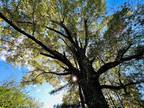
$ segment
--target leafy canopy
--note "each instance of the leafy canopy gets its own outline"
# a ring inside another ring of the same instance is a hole
[[[144,66],[142,64],[144,63],[143,58],[144,52],[143,19],[143,15],[144,9],[143,5],[139,5],[136,9],[127,6],[122,8],[118,11],[111,15],[106,14],[106,0],[15,0],[1,0],[0,3],[1,7],[0,8],[0,49],[1,55],[5,57],[6,60],[14,64],[19,65],[28,65],[30,68],[30,72],[24,77],[23,82],[31,83],[42,83],[43,81],[47,81],[55,87],[60,87],[60,81],[65,81],[69,83],[53,91],[57,91],[62,89],[65,87],[73,88],[74,85],[77,85],[71,80],[71,76],[76,73],[72,72],[75,71],[80,70],[79,58],[77,56],[81,55],[81,56],[85,55],[88,60],[91,61],[94,69],[98,74],[102,74],[100,78],[101,84],[112,84],[116,86],[116,89],[121,89],[121,84],[126,83],[131,85],[135,81],[142,80]],[[104,69],[106,68],[106,73],[100,71]],[[112,87],[110,86],[103,86],[106,87]],[[78,89],[77,87],[74,89]]]
[[[13,108],[25,108],[23,107],[37,108],[38,106],[38,105],[35,101],[30,98],[25,94],[20,91],[20,89],[12,85],[11,82],[10,83],[2,84],[4,85],[0,86],[0,108],[10,108],[8,107]]]

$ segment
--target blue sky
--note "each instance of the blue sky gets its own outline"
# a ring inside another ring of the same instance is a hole
[[[0,82],[2,82],[8,80],[13,80],[20,81],[22,77],[25,73],[27,69],[23,67],[23,68],[16,67],[11,64],[7,63],[6,61],[0,60]]]
[[[32,85],[27,87],[24,91],[25,91],[33,98],[45,104],[44,105],[44,106],[40,108],[53,108],[52,106],[55,104],[63,102],[62,101],[62,96],[64,92],[60,92],[59,94],[54,95],[50,95],[49,93],[53,88],[49,84],[45,83],[41,85]],[[14,67],[14,66],[10,64],[5,61],[0,60],[0,83],[2,83],[6,81],[15,80],[18,82],[20,81],[27,71],[26,67],[20,68],[18,67]],[[108,13],[110,11],[116,11],[118,6],[124,3],[129,0],[107,0],[107,9]],[[130,0],[133,5],[134,3],[135,2],[139,0]]]

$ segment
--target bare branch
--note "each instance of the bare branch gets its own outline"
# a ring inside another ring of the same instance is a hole
[[[84,26],[85,38],[85,42],[84,49],[85,51],[88,44],[88,30],[87,19],[84,19]]]
[[[129,83],[117,86],[109,85],[101,85],[102,89],[108,89],[119,90],[127,87],[130,86],[138,84],[144,83],[144,80],[139,80],[141,81],[129,82]]]
[[[48,29],[57,33],[58,34],[63,35],[61,36],[68,37],[66,35],[61,32],[50,27],[45,27]]]
[[[20,20],[16,21],[17,23],[28,24],[32,25],[33,23],[30,21],[23,21]]]
[[[50,94],[52,94],[56,93],[69,86],[71,84],[69,83],[66,84],[58,88],[51,91]]]
[[[56,72],[48,72],[44,70],[40,69],[34,69],[36,70],[29,71],[29,73],[34,74],[34,72],[39,71],[41,73],[37,74],[34,78],[31,78],[31,80],[26,80],[21,82],[24,83],[28,83],[36,81],[37,78],[45,74],[48,74],[60,76],[65,76],[73,74],[70,72],[64,72],[60,73]],[[66,71],[66,68],[65,69]]]
[[[14,14],[16,12],[21,4],[21,0],[19,0],[17,3],[16,7],[14,11]]]
[[[117,55],[116,60],[118,60],[122,59],[122,58],[127,51],[128,51],[132,44],[127,45],[129,46],[123,48],[119,50]]]
[[[70,72],[65,72],[61,73],[53,72],[43,72],[38,75],[39,76],[43,74],[51,74],[61,76],[70,75],[72,73]]]
[[[102,57],[98,55],[97,57],[104,65],[105,63],[105,61],[101,58]]]
[[[122,62],[127,61],[129,61],[133,59],[144,59],[143,55],[144,57],[144,50],[143,52],[138,54],[129,56],[121,59]]]

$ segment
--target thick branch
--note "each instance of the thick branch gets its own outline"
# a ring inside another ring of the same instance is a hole
[[[144,54],[142,53],[138,53],[140,54],[133,55],[126,57],[120,59],[122,60],[117,60],[113,62],[111,62],[104,64],[97,72],[98,77],[99,76],[107,71],[112,68],[119,65],[120,64],[126,61],[129,61],[135,59],[140,59],[144,58],[142,57]]]
[[[85,42],[84,49],[85,51],[88,44],[88,30],[87,19],[84,19],[84,26],[85,38]]]
[[[130,86],[138,84],[144,83],[144,80],[139,80],[141,81],[129,82],[129,83],[117,86],[109,85],[101,85],[102,89],[108,89],[119,90],[124,88]]]
[[[54,59],[56,58],[52,55],[45,53],[41,53],[43,52],[39,53],[44,56],[49,57]]]
[[[115,62],[111,62],[107,63],[100,67],[100,68],[97,72],[98,77],[99,76],[104,73],[108,70],[120,64],[122,62],[118,61],[113,61]]]
[[[133,59],[143,59],[144,57],[143,58],[144,52],[139,54],[138,54],[126,57],[121,59],[122,62],[127,61],[129,61]]]

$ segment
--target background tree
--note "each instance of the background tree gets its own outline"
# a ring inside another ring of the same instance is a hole
[[[118,90],[122,90],[127,94],[127,87],[143,82],[143,59],[144,55],[143,32],[143,20],[144,22],[143,13],[143,5],[136,8],[136,10],[130,7],[124,7],[112,14],[108,15],[106,13],[105,0],[19,0],[15,1],[9,0],[2,0],[0,3],[1,6],[0,11],[1,24],[0,28],[1,32],[1,55],[5,56],[6,60],[17,65],[27,65],[31,67],[30,72],[23,78],[23,83],[42,83],[43,81],[47,81],[57,89],[51,92],[53,93],[67,87],[70,91],[71,89],[78,91],[82,106],[85,107],[85,103],[90,108],[98,107],[96,108],[108,108],[108,104],[105,98],[106,97],[102,91],[103,89]],[[65,81],[67,85],[61,86],[60,84],[61,81]]]
[[[37,103],[26,95],[27,94],[22,93],[20,89],[14,86],[12,82],[8,82],[10,83],[6,83],[0,86],[0,108],[27,108],[25,107],[34,108],[38,108],[38,103]]]

